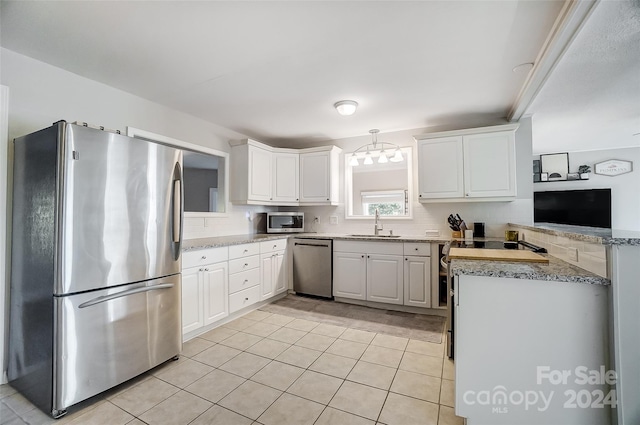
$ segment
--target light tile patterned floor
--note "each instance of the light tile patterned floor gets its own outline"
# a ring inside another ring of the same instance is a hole
[[[0,386],[0,424],[121,424],[178,425],[182,424],[237,425],[359,425],[372,424],[401,425],[460,425],[464,422],[454,414],[454,364],[444,356],[444,345],[316,322],[257,310],[185,343],[182,356],[122,385],[71,408],[66,416],[56,421],[42,413],[7,385]]]

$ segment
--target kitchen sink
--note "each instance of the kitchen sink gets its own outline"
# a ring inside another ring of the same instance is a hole
[[[376,238],[398,238],[402,236],[398,235],[380,235],[362,234],[351,234],[347,236],[356,237]]]

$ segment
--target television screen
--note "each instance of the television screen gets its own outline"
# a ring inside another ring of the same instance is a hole
[[[587,190],[576,190],[556,191],[534,192],[534,223],[551,223],[604,228],[611,228],[611,189],[591,189]]]

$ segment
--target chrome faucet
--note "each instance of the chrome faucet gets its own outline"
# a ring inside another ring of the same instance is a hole
[[[378,236],[380,231],[383,230],[383,225],[380,223],[379,222],[380,216],[378,208],[376,208],[375,211],[375,217],[374,232],[375,236]]]

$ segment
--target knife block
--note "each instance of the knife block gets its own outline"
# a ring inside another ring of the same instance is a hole
[[[462,232],[460,231],[453,231],[452,234],[452,238],[457,239],[459,239],[463,237]]]

